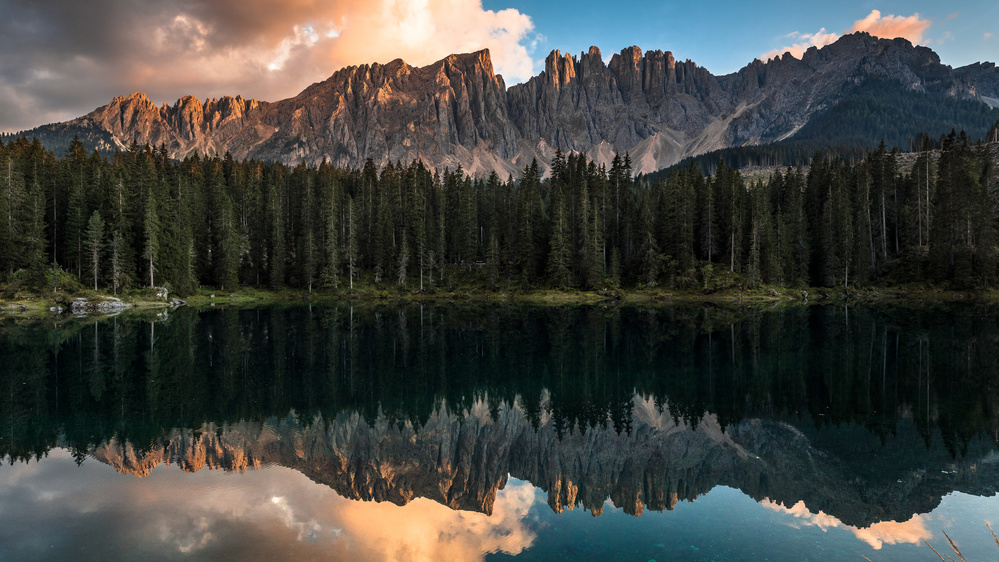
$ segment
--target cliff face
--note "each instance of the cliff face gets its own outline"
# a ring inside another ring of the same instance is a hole
[[[853,472],[846,462],[816,446],[810,438],[788,424],[751,419],[723,430],[711,414],[693,428],[675,421],[668,411],[660,411],[651,399],[634,398],[631,431],[619,433],[612,425],[562,432],[546,413],[534,425],[520,404],[504,404],[493,414],[484,400],[466,412],[451,412],[443,405],[421,425],[391,423],[383,417],[370,422],[355,414],[341,414],[330,420],[297,420],[293,415],[282,420],[203,427],[201,431],[175,430],[166,442],[140,453],[129,443],[110,441],[95,446],[89,454],[125,473],[146,476],[160,463],[173,463],[190,472],[208,468],[236,471],[274,463],[300,471],[316,482],[331,487],[344,498],[405,504],[417,497],[428,498],[453,508],[491,513],[497,490],[505,485],[508,475],[529,481],[548,493],[548,504],[557,512],[579,506],[599,515],[606,499],[634,516],[650,510],[672,509],[679,500],[692,500],[720,485],[737,488],[757,500],[768,499],[790,506],[802,500],[813,511],[822,510],[848,524],[864,526],[883,520],[907,521],[912,514],[930,512],[945,494],[959,488],[972,493],[995,493],[995,462],[948,462],[946,474],[924,463],[917,468],[896,467],[880,481],[873,481],[867,471]],[[915,448],[926,447],[917,437]]]
[[[609,163],[614,154],[630,153],[635,172],[652,172],[686,157],[720,148],[779,140],[791,136],[816,113],[836,102],[847,87],[873,75],[898,81],[910,89],[984,101],[999,107],[999,72],[991,62],[951,70],[931,49],[913,46],[904,39],[884,40],[862,33],[845,36],[825,48],[808,50],[800,61],[788,55],[767,62],[755,61],[733,74],[718,77],[690,61],[676,61],[672,53],[629,47],[606,61],[595,47],[577,57],[552,51],[540,75],[507,90],[501,76],[495,75],[488,51],[452,56],[418,69],[401,61],[344,68],[295,97],[274,103],[226,97],[202,102],[188,95],[172,106],[157,107],[142,94],[119,98],[70,124],[109,131],[122,149],[133,143],[165,144],[173,156],[230,151],[234,157],[317,164],[325,159],[337,165],[360,167],[369,157],[378,164],[419,159],[436,168],[462,166],[467,172],[481,176],[492,171],[517,174],[535,157],[546,167],[557,149],[584,152],[599,163]]]
[[[275,104],[265,121],[276,130],[260,147],[249,147],[243,155],[269,159],[319,162],[325,157],[335,165],[360,167],[370,157],[379,165],[397,161],[423,160],[436,167],[463,165],[472,174],[487,173],[492,170],[511,171],[506,159],[516,151],[518,139],[507,115],[506,89],[501,76],[494,74],[488,50],[466,55],[454,55],[424,68],[414,68],[399,59],[388,64],[344,68],[326,81],[309,87],[298,96]]]
[[[129,96],[117,97],[110,103],[79,119],[75,123],[98,127],[112,134],[121,148],[126,148],[133,142],[138,144],[165,145],[172,155],[181,156],[196,150],[202,153],[224,152],[231,146],[237,146],[245,140],[247,128],[252,128],[266,111],[268,104],[252,100],[245,100],[239,96],[208,100],[204,103],[192,96],[184,96],[172,107],[165,104],[158,108],[145,94],[136,93]]]

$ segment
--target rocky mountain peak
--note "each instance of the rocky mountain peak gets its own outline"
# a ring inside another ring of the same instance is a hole
[[[554,50],[547,57],[541,74],[509,88],[495,71],[488,50],[451,55],[424,67],[414,67],[401,60],[340,68],[327,80],[311,85],[296,97],[272,103],[227,96],[203,101],[187,95],[172,106],[157,107],[141,92],[118,98],[73,123],[106,130],[121,148],[133,143],[165,144],[175,158],[196,151],[228,151],[235,157],[319,164],[324,159],[336,165],[359,167],[370,157],[378,164],[418,159],[435,168],[460,166],[474,174],[518,175],[535,157],[545,170],[556,150],[583,152],[599,163],[609,164],[614,154],[630,153],[635,173],[652,172],[686,157],[725,147],[768,142],[789,137],[817,113],[835,104],[850,87],[872,76],[898,81],[910,89],[981,101],[999,107],[999,70],[990,62],[954,69],[941,63],[935,52],[902,39],[880,39],[865,33],[853,33],[823,48],[810,48],[799,60],[786,53],[767,62],[755,60],[734,74],[715,76],[689,59],[679,62],[672,52],[628,47],[613,55],[606,64],[596,46],[576,56]]]

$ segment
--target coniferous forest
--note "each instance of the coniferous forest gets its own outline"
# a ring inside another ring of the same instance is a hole
[[[60,157],[23,138],[0,144],[0,278],[10,290],[40,290],[70,275],[91,288],[114,293],[147,286],[164,286],[183,296],[204,285],[232,292],[242,285],[309,290],[328,287],[346,291],[358,285],[434,292],[471,279],[483,287],[581,289],[616,287],[662,287],[697,290],[774,285],[789,287],[887,285],[914,281],[942,284],[951,288],[979,288],[996,285],[999,186],[988,146],[953,132],[934,144],[925,139],[913,165],[904,170],[897,152],[881,148],[853,161],[816,154],[809,167],[776,171],[765,181],[749,182],[722,161],[711,176],[691,164],[651,178],[633,179],[628,155],[615,158],[609,169],[576,154],[557,154],[548,178],[534,161],[519,177],[473,179],[460,170],[433,171],[418,162],[390,164],[379,171],[370,159],[362,170],[233,160],[229,155],[170,160],[164,147],[135,146],[110,158],[86,152],[76,139]]]

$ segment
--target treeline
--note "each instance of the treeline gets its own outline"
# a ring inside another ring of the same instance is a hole
[[[536,162],[525,168],[521,178],[472,179],[460,169],[434,172],[419,163],[387,165],[379,172],[370,160],[362,169],[296,166],[193,155],[179,162],[169,159],[166,149],[136,146],[111,158],[86,153],[78,140],[61,158],[22,138],[0,146],[0,276],[12,287],[57,286],[65,271],[91,286],[115,292],[142,286],[169,286],[175,293],[188,294],[201,284],[232,291],[240,285],[348,289],[357,284],[430,291],[470,280],[488,286],[583,288],[628,286],[712,289],[739,285],[828,286],[925,280],[965,287],[993,286],[996,274],[997,185],[987,145],[972,145],[963,133],[943,138],[938,158],[927,144],[909,173],[899,168],[897,154],[882,147],[856,163],[816,156],[808,172],[793,168],[751,185],[721,161],[713,176],[704,176],[696,166],[672,170],[666,177],[633,181],[629,157],[615,158],[609,170],[575,154],[555,156],[551,176],[544,179]]]
[[[675,168],[683,169],[695,165],[703,174],[714,175],[719,165],[723,162],[729,167],[740,169],[755,167],[763,167],[767,168],[809,166],[816,157],[831,159],[839,158],[851,162],[861,161],[878,143],[849,144],[838,144],[814,140],[786,140],[778,142],[759,145],[735,146],[685,158],[676,164],[665,169],[650,174],[651,179],[664,174],[666,176]]]

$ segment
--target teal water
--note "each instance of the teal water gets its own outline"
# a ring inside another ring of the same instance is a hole
[[[696,307],[640,308],[554,308],[410,305],[403,307],[348,306],[172,311],[161,316],[55,320],[45,324],[0,320],[0,559],[326,559],[417,560],[506,558],[592,560],[861,560],[938,559],[927,544],[956,558],[945,532],[968,560],[999,558],[999,548],[984,522],[999,523],[999,314],[986,307],[966,306],[934,309],[814,307],[772,311]]]

